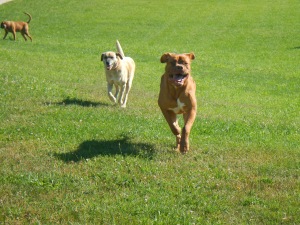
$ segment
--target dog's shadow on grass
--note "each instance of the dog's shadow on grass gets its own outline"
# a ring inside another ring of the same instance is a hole
[[[90,101],[74,98],[67,98],[63,100],[63,101],[55,103],[57,105],[67,106],[68,105],[78,105],[84,107],[93,107],[104,106],[108,106],[108,104],[106,103],[96,102]]]
[[[101,141],[95,140],[91,140],[82,142],[75,151],[73,151],[66,153],[55,153],[54,156],[59,159],[67,163],[73,163],[79,162],[84,160],[88,160],[98,156],[113,156],[117,155],[128,156],[132,156],[139,157],[147,159],[153,159],[154,149],[153,145],[142,143],[132,143],[128,137],[125,137],[120,139],[114,140],[105,140]]]
[[[297,49],[300,50],[300,46],[295,46],[297,47],[290,48],[295,50]]]

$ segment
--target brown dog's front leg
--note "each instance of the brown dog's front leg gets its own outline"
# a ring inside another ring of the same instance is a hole
[[[190,132],[196,116],[196,110],[191,110],[190,112],[186,113],[183,115],[185,124],[182,130],[182,134],[180,146],[180,152],[182,153],[186,153],[189,149],[189,138]]]
[[[6,29],[5,32],[3,39],[5,39],[8,33],[8,31]]]
[[[172,132],[176,137],[176,150],[179,150],[180,148],[181,137],[180,132],[181,134],[181,129],[178,123],[177,116],[174,112],[169,110],[161,109],[162,112]]]

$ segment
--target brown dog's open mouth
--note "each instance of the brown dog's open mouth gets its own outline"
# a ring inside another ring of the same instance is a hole
[[[181,74],[170,74],[169,77],[169,81],[173,84],[177,86],[182,86],[184,82],[185,78],[186,80],[187,75]]]

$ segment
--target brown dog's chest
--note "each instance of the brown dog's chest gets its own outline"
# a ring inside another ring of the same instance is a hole
[[[190,110],[191,102],[190,97],[185,93],[184,89],[179,92],[169,92],[165,90],[165,92],[163,91],[161,92],[161,96],[160,100],[161,104],[165,109],[172,111],[177,114],[180,114],[185,113]]]
[[[192,78],[191,77],[187,79],[187,82],[185,86],[180,87],[176,87],[172,85],[170,85],[165,76],[163,76],[161,86],[159,100],[159,104],[161,108],[172,111],[177,114],[187,113],[191,110],[196,106],[195,95],[195,84]]]
[[[177,114],[181,114],[185,112],[186,104],[184,102],[180,101],[179,97],[177,100],[178,101],[172,101],[169,108],[167,109],[170,110]]]

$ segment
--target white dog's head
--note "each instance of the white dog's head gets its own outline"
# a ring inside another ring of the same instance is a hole
[[[120,53],[110,52],[105,52],[103,53],[102,53],[101,57],[101,61],[103,61],[104,65],[107,70],[111,70],[117,67],[118,65],[118,61],[123,59],[122,55]]]

